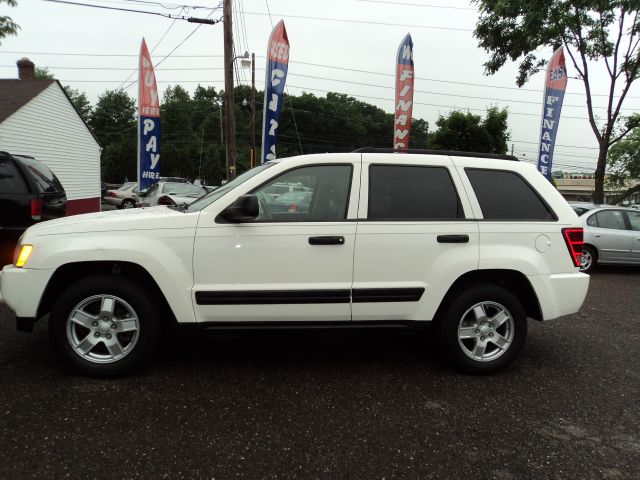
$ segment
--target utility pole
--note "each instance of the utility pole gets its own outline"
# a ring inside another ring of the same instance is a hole
[[[256,148],[255,125],[256,118],[255,105],[255,53],[252,53],[251,59],[252,77],[252,96],[251,100],[252,108],[251,124],[252,132],[252,145],[251,152],[250,167],[252,168],[256,166]]]
[[[223,9],[224,35],[224,82],[225,94],[224,98],[225,108],[225,127],[226,149],[226,170],[227,180],[230,181],[234,179],[236,175],[236,156],[235,133],[234,96],[233,67],[233,45],[232,22],[232,0],[224,0]]]

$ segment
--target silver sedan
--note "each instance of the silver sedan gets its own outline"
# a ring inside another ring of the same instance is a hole
[[[138,205],[142,207],[161,205],[173,206],[174,205],[190,204],[198,198],[208,193],[204,188],[187,183],[165,182],[158,182],[150,187],[147,191],[140,195]]]
[[[640,265],[640,211],[628,208],[606,207],[591,210],[580,217],[584,230],[584,244],[581,265],[581,271],[588,273],[598,264]]]

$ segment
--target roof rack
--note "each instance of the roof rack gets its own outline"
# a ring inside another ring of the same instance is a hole
[[[451,156],[483,158],[496,159],[514,161],[519,161],[518,158],[512,155],[504,154],[494,154],[474,152],[465,152],[449,150],[412,149],[405,150],[401,152],[397,151],[392,148],[385,148],[363,147],[353,151],[353,153],[382,153],[415,154],[425,154]]]

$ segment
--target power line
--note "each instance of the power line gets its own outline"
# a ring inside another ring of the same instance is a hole
[[[483,84],[425,77],[415,77],[415,80],[436,82],[449,84],[471,86],[485,88],[490,88],[512,90],[520,92],[524,91],[541,94],[542,89],[525,88],[500,85]],[[137,57],[137,55],[127,54],[78,53],[56,52],[13,51],[0,51],[0,54],[29,55],[71,56],[104,57]],[[381,76],[395,77],[395,74],[379,72],[367,70],[308,62],[290,60],[288,64],[296,64],[346,71],[376,75]],[[174,55],[173,58],[218,58],[223,55],[207,54],[201,54],[199,55]],[[575,95],[584,96],[584,93],[576,92],[565,92],[565,95]],[[591,97],[608,97],[608,94],[598,94],[592,93]],[[640,96],[627,96],[626,99],[640,99]],[[266,58],[261,55],[256,55],[257,58]]]
[[[55,3],[86,7],[134,13],[153,15],[159,16],[171,19],[183,20],[192,23],[202,23],[200,22],[205,19],[199,19],[192,17],[188,17],[159,12],[148,11],[108,6],[83,3],[79,2],[73,2],[66,0],[40,0],[46,2]],[[220,22],[221,19],[217,20],[212,20],[204,23],[214,24]]]
[[[327,21],[334,22],[354,24],[362,24],[380,26],[389,26],[419,29],[431,29],[453,31],[460,31],[473,32],[473,29],[450,27],[433,26],[416,24],[401,24],[352,19],[303,16],[299,15],[273,14],[261,12],[254,12],[246,11],[245,13],[249,15],[266,16],[272,17],[271,15],[283,18],[287,18],[307,20]]]
[[[413,6],[431,8],[449,9],[460,10],[467,10],[477,12],[478,10],[474,8],[468,7],[447,6],[426,4],[420,4],[404,2],[396,2],[377,0],[355,0],[355,1],[371,3],[383,4],[387,4],[397,6]]]

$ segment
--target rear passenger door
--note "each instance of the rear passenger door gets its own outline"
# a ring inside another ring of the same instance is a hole
[[[416,156],[402,155],[402,163],[398,163],[398,155],[389,155],[387,164],[379,154],[374,159],[364,153],[358,224],[354,262],[354,277],[352,293],[352,321],[377,320],[431,320],[439,304],[451,284],[463,273],[478,268],[478,229],[476,221],[466,219],[473,217],[457,172],[447,156],[439,156],[429,160],[428,166]]]
[[[627,229],[624,212],[620,210],[610,209],[612,210],[602,210],[590,216],[587,220],[587,224],[590,228],[593,242],[599,250],[601,261],[629,261],[631,258],[631,254],[633,238],[633,232]]]

